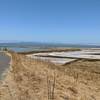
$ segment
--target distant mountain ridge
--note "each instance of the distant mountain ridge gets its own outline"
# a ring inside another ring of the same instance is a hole
[[[69,47],[82,48],[100,48],[100,45],[98,44],[99,45],[95,44],[74,44],[60,43],[48,43],[34,42],[22,42],[16,41],[18,42],[12,41],[14,42],[10,41],[0,41],[0,47],[19,47],[23,48],[30,47],[40,47],[44,48],[55,47]]]
[[[20,41],[11,40],[13,41],[9,40],[0,40],[0,43],[18,43]]]

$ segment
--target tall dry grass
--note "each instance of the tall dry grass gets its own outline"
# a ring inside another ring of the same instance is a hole
[[[62,66],[58,66],[53,64],[49,62],[42,61],[37,59],[32,59],[27,57],[23,55],[17,54],[12,52],[11,54],[12,60],[12,65],[9,69],[9,71],[6,76],[4,80],[1,82],[0,87],[0,100],[100,100],[100,74],[96,73],[100,67],[99,66],[100,62],[98,60],[97,62],[81,61],[74,62],[71,64],[66,65]],[[95,64],[96,69],[93,67]]]

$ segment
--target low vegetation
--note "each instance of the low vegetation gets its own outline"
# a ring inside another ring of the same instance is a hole
[[[81,51],[81,49],[77,48],[50,48],[52,49],[48,49],[44,50],[46,49],[43,50],[35,51],[23,52],[19,52],[19,54],[24,54],[24,55],[36,53],[43,53],[47,52],[45,53],[50,52],[62,52],[75,51]]]
[[[1,81],[0,86],[0,100],[100,100],[100,61],[91,61],[79,60],[75,62],[61,66],[55,65],[51,63],[29,58],[23,55],[14,53],[12,51],[11,55],[12,59],[11,65],[8,72],[7,72],[5,77],[4,80]]]

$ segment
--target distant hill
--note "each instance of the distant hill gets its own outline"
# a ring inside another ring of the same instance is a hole
[[[58,43],[46,43],[32,42],[26,42],[12,41],[0,41],[0,47],[45,47],[43,48],[47,47],[45,48],[54,47],[69,47],[82,48],[100,48],[100,45],[98,44],[72,44]]]

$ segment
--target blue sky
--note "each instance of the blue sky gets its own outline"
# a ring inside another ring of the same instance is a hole
[[[0,0],[0,40],[15,41],[27,41],[46,42],[52,42],[57,43],[55,42],[66,43],[95,43],[99,44],[100,42],[100,0]]]

